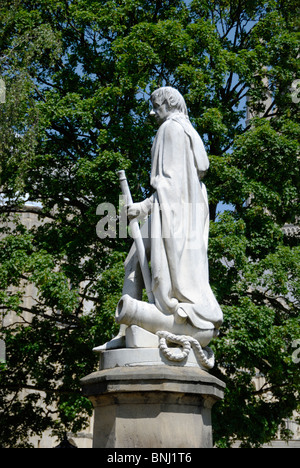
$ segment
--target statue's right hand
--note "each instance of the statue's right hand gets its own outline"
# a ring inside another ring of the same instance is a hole
[[[139,216],[140,215],[142,210],[141,209],[140,203],[133,203],[132,205],[128,206],[127,213],[127,217],[128,215],[129,220],[131,220]]]

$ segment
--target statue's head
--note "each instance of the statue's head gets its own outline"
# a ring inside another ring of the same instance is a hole
[[[150,98],[153,106],[153,111],[151,111],[151,114],[156,116],[157,120],[161,123],[172,113],[183,113],[187,118],[188,114],[186,104],[184,99],[180,92],[175,89],[168,86],[159,88],[153,92]]]

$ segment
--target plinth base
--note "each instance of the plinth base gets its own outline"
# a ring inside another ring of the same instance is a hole
[[[223,397],[225,384],[202,369],[195,367],[183,367],[163,365],[146,366],[140,365],[109,368],[93,373],[82,379],[83,393],[92,401],[94,408],[94,431],[93,448],[212,448],[211,409],[215,402]]]

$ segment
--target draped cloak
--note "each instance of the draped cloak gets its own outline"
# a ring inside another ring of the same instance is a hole
[[[209,166],[207,155],[200,137],[187,118],[182,114],[172,114],[160,127],[153,143],[152,156],[151,185],[156,190],[152,197],[151,222],[151,256],[152,288],[157,308],[167,314],[174,314],[179,307],[184,310],[193,325],[198,328],[203,329],[219,328],[223,318],[222,312],[210,287],[209,283],[207,249],[208,245],[209,213],[206,189],[200,178]]]

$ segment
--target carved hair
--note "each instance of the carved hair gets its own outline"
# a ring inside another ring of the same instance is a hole
[[[161,103],[166,102],[168,105],[169,109],[173,109],[178,112],[182,113],[186,116],[188,116],[187,107],[184,99],[180,92],[173,88],[168,86],[159,88],[152,93],[151,98],[152,104],[154,100]]]

